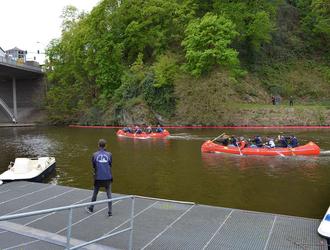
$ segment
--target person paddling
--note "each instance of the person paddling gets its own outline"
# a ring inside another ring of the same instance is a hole
[[[149,125],[146,129],[146,133],[148,134],[152,133],[152,127]]]
[[[282,135],[283,136],[279,136],[279,145],[280,143],[279,147],[287,148],[288,147],[288,143],[286,137]]]
[[[125,127],[121,130],[126,133],[129,133],[130,131],[129,127],[125,126],[127,127]]]
[[[241,150],[245,148],[246,146],[247,148],[247,142],[246,142],[244,137],[240,137],[239,143],[238,143]]]
[[[295,136],[291,136],[290,138],[290,142],[288,146],[292,148],[297,147],[299,145],[298,140]]]
[[[257,147],[262,147],[263,145],[261,137],[258,135],[254,138],[254,140],[253,141]]]
[[[156,129],[156,133],[161,133],[165,130],[159,125],[161,124],[158,124]]]
[[[141,134],[142,133],[142,129],[138,126],[135,126],[135,134]]]
[[[270,148],[275,148],[275,143],[273,138],[269,138],[268,142],[267,143],[267,147]]]

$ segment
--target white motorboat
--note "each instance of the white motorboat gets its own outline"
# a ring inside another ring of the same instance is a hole
[[[40,181],[54,170],[56,162],[54,157],[41,157],[37,158],[16,158],[14,164],[12,161],[10,164],[7,171],[6,171],[0,175],[0,180],[5,181],[3,182],[10,181],[19,180],[36,181]]]
[[[318,228],[318,233],[323,237],[330,239],[330,207],[329,207],[320,224]]]

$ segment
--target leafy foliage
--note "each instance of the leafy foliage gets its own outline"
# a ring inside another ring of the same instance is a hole
[[[173,92],[174,94],[174,85],[164,85],[160,86],[156,84],[157,82],[153,77],[153,75],[148,75],[143,83],[143,92],[144,98],[149,106],[156,112],[169,117],[173,115],[175,112],[175,98]]]
[[[120,7],[113,17],[115,28],[114,26],[114,31],[118,40],[117,41],[123,44],[124,50],[124,57],[129,63],[134,62],[139,53],[143,54],[145,60],[154,59],[156,55],[166,50],[170,44],[180,39],[181,35],[181,30],[179,29],[184,21],[184,19],[180,15],[183,10],[176,0],[171,0],[166,1],[160,0],[129,0],[127,1],[123,1]]]
[[[329,52],[330,32],[330,4],[328,0],[301,0],[296,4],[300,9],[302,13],[302,18],[301,22],[305,32],[308,34],[307,40],[311,46],[321,49],[323,51]]]
[[[219,16],[208,13],[202,18],[190,22],[185,32],[186,37],[181,44],[185,47],[186,53],[187,65],[192,74],[199,77],[201,74],[209,72],[213,65],[224,65],[236,68],[239,63],[237,56],[238,52],[228,46],[231,46],[232,41],[237,34],[234,24],[223,16]]]
[[[172,86],[176,75],[177,70],[178,70],[176,66],[177,61],[174,55],[163,54],[158,57],[158,58],[153,67],[154,74],[155,76],[155,80],[154,87]]]
[[[258,81],[264,82],[263,87],[270,94],[276,92],[285,96],[295,93],[301,99],[319,98],[326,99],[330,94],[323,89],[329,89],[329,64],[323,62],[323,57],[329,56],[330,32],[330,6],[328,0],[220,0],[167,0],[102,0],[90,13],[79,13],[74,6],[67,6],[62,12],[62,38],[52,40],[46,52],[48,59],[46,64],[48,87],[46,105],[51,123],[81,122],[86,123],[107,121],[114,123],[121,121],[124,116],[135,112],[150,112],[142,117],[156,117],[163,116],[168,120],[175,114],[186,114],[187,120],[205,122],[212,117],[202,113],[217,102],[206,99],[209,88],[202,81],[207,81],[216,93],[224,91],[238,99],[251,102],[265,99]],[[313,71],[307,65],[305,71],[301,70],[300,59],[315,57],[323,63],[313,63]],[[201,108],[191,110],[193,100],[198,100]],[[222,111],[210,110],[211,114],[224,118]],[[219,80],[213,72],[226,71]],[[312,80],[300,80],[298,76],[302,75],[309,79],[309,73]],[[222,110],[228,109],[225,104]]]
[[[237,37],[236,45],[241,53],[246,57],[249,62],[254,61],[255,55],[263,45],[271,41],[271,35],[274,30],[274,26],[276,10],[278,7],[278,1],[270,1],[266,0],[252,1],[239,0],[237,1],[224,0],[220,1],[215,1],[214,6],[214,11],[229,18],[236,26],[237,32],[240,34]]]

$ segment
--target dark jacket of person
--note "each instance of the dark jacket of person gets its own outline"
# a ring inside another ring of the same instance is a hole
[[[146,129],[146,133],[148,133],[148,134],[152,133],[152,128],[151,127],[147,127]]]
[[[263,145],[262,140],[260,136],[256,136],[254,140],[251,142],[254,142],[255,143],[257,147],[262,147]]]
[[[128,127],[127,127],[125,127],[121,130],[124,130],[122,131],[126,133],[131,131],[130,130]]]
[[[293,148],[293,147],[297,147],[298,145],[298,141],[296,137],[294,136],[293,136],[290,141],[290,142],[289,146]]]
[[[141,134],[142,133],[142,129],[141,128],[137,128],[135,131],[136,134]]]
[[[223,138],[220,138],[215,141],[218,143],[220,143],[224,146],[228,146],[229,142],[229,138],[227,137]]]
[[[156,130],[157,133],[161,133],[165,130],[163,128],[159,127],[157,127]]]
[[[282,136],[279,141],[279,147],[284,147],[284,148],[288,147],[288,143],[286,138],[283,136]]]
[[[236,138],[235,137],[231,137],[231,139],[230,140],[233,145],[237,147],[238,146],[238,142]]]
[[[111,153],[104,150],[105,149],[100,149],[100,150],[94,153],[92,157],[92,162],[95,173],[94,177],[96,181],[97,180],[111,180],[113,179],[111,170],[112,160],[112,155]]]

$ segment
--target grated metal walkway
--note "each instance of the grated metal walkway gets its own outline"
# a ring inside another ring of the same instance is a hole
[[[135,213],[133,239],[133,249],[236,249],[263,249],[327,249],[326,240],[318,236],[317,230],[320,220],[239,210],[212,206],[175,203],[161,200],[138,197],[135,201]],[[26,182],[12,182],[0,186],[0,216],[75,204],[89,202],[93,191],[56,185]],[[4,250],[15,249],[64,249],[67,223],[67,212],[62,212],[48,214],[0,222],[0,249]],[[113,217],[106,217],[107,209],[106,204],[96,206],[94,214],[89,214],[83,209],[74,209],[73,214],[73,225],[72,232],[73,242],[82,242],[94,239],[105,234],[126,228],[130,214],[130,201],[124,200],[113,203]],[[127,249],[129,233],[124,233],[91,245],[85,249]],[[97,200],[106,199],[105,193],[101,193]]]

